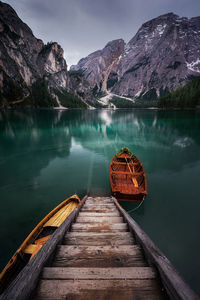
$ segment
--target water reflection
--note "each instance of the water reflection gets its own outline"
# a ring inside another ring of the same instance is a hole
[[[200,169],[200,113],[193,111],[171,111],[129,110],[100,110],[84,111],[78,110],[56,111],[51,110],[31,111],[19,110],[19,111],[0,112],[0,197],[1,201],[0,220],[0,233],[2,254],[0,258],[0,265],[4,265],[12,253],[42,217],[52,208],[71,194],[77,192],[82,197],[87,191],[96,195],[106,195],[110,193],[109,174],[109,164],[112,157],[121,147],[126,146],[132,150],[141,160],[146,170],[149,194],[144,206],[138,211],[134,213],[134,217],[175,264],[189,282],[198,287],[197,280],[199,275],[195,268],[200,268],[196,263],[187,258],[197,256],[200,250],[200,244],[196,230],[200,225],[198,212],[200,208],[197,199],[199,194],[198,185]],[[128,210],[133,208],[131,203],[123,206]],[[185,246],[185,236],[189,242]],[[189,253],[192,248],[193,254]]]
[[[81,145],[85,149],[106,156],[105,159],[110,159],[115,152],[121,147],[125,145],[135,152],[143,161],[148,170],[165,169],[174,169],[181,168],[187,163],[192,163],[199,159],[198,146],[200,142],[199,134],[196,134],[200,124],[198,112],[171,112],[149,111],[131,111],[119,110],[115,111],[107,110],[97,110],[95,111],[16,111],[11,111],[7,113],[1,113],[0,123],[1,145],[0,151],[1,163],[3,166],[6,160],[12,161],[13,166],[19,157],[26,156],[26,166],[21,165],[18,171],[23,172],[25,168],[32,168],[36,177],[41,169],[46,167],[53,158],[58,157],[67,157],[73,149],[72,139]],[[169,163],[169,157],[177,157],[173,164]],[[188,157],[188,149],[194,154]],[[159,164],[154,163],[159,159]],[[13,178],[17,175],[13,173]]]

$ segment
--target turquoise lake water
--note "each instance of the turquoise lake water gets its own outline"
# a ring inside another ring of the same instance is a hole
[[[109,163],[114,154],[122,147],[126,146],[139,157],[145,169],[147,177],[148,195],[140,209],[130,215],[134,218],[170,260],[193,289],[200,294],[200,199],[199,195],[200,177],[200,111],[167,111],[145,110],[81,110],[55,111],[51,110],[31,111],[19,110],[0,113],[0,199],[1,203],[0,216],[0,240],[1,244],[0,267],[4,267],[8,260],[29,233],[44,216],[59,203],[75,192],[81,197],[85,195],[87,191],[92,195],[110,195],[109,170]],[[128,211],[136,206],[132,203],[126,203],[122,206]]]

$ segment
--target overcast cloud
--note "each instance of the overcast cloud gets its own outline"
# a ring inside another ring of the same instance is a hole
[[[173,12],[180,16],[193,17],[200,15],[200,0],[143,0],[8,0],[3,2],[9,3],[16,11],[20,18],[32,29],[35,36],[42,39],[46,43],[49,41],[55,41],[59,43],[64,50],[65,56],[68,66],[77,63],[79,59],[86,56],[90,53],[104,47],[107,42],[115,39],[122,38],[127,42],[131,39],[143,23],[162,14]]]

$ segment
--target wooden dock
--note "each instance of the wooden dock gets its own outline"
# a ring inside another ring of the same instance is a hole
[[[86,300],[95,299],[103,300],[104,299],[114,300],[131,299],[149,299],[153,300],[162,299],[182,299],[186,300],[200,299],[195,294],[182,279],[167,259],[134,221],[123,209],[118,203],[115,198],[107,197],[85,197],[80,207],[76,209],[38,253],[19,275],[6,292],[0,299],[11,299],[15,300],[32,299],[37,300],[82,299]]]
[[[73,299],[157,299],[163,299],[162,289],[157,280],[157,275],[155,269],[148,266],[143,256],[142,249],[136,244],[132,235],[128,230],[128,225],[124,221],[114,203],[110,198],[93,198],[89,197],[82,209],[76,221],[72,226],[70,232],[65,235],[62,245],[57,246],[56,254],[50,267],[45,267],[43,270],[35,299]]]

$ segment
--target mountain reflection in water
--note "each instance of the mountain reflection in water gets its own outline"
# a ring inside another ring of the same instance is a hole
[[[199,195],[200,153],[200,113],[196,111],[117,110],[77,110],[57,111],[49,110],[33,111],[19,110],[0,113],[0,197],[1,201],[0,220],[0,230],[2,255],[0,257],[2,267],[27,235],[46,213],[60,202],[76,191],[82,197],[87,191],[95,195],[105,195],[110,194],[109,174],[109,163],[114,154],[122,147],[126,146],[138,156],[142,163],[146,172],[149,193],[142,207],[132,215],[136,220],[174,264],[188,282],[199,292],[198,282],[200,266],[198,255],[200,248],[199,235],[198,231],[200,227],[199,213],[200,205],[198,199]],[[124,208],[128,210],[134,208],[134,203],[124,203]]]

